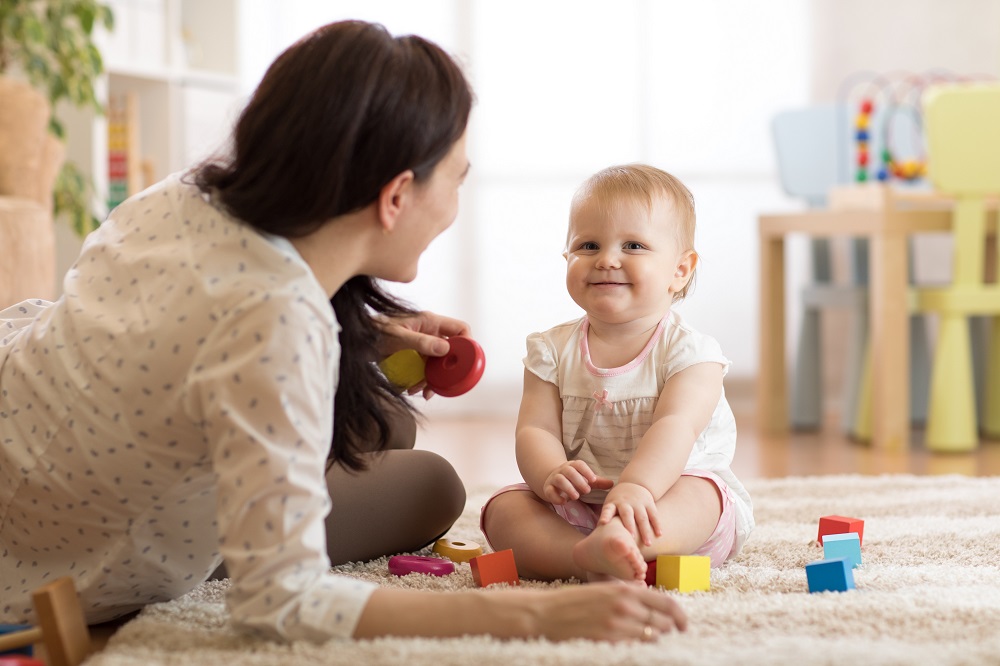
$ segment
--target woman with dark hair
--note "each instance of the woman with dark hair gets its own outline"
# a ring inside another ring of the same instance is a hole
[[[464,490],[447,462],[412,448],[413,420],[408,401],[387,384],[374,362],[401,348],[442,356],[449,337],[469,332],[461,321],[415,310],[384,292],[376,280],[411,281],[423,250],[456,219],[459,188],[469,168],[464,138],[473,96],[459,68],[439,47],[416,36],[394,38],[378,25],[344,21],[317,30],[286,50],[272,65],[236,124],[230,154],[168,179],[121,204],[86,242],[57,302],[27,301],[0,314],[0,622],[32,622],[31,591],[57,577],[72,575],[89,622],[102,622],[190,591],[224,562],[231,580],[226,599],[235,624],[276,638],[322,641],[333,637],[493,635],[503,637],[646,639],[685,625],[684,615],[671,597],[636,586],[600,584],[551,591],[517,590],[456,594],[390,589],[331,573],[329,564],[418,548],[448,529],[463,507]]]

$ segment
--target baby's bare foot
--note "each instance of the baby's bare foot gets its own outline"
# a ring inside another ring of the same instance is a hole
[[[608,524],[600,526],[589,535],[575,545],[573,552],[573,558],[577,565],[588,572],[588,581],[616,579],[628,582],[645,580],[646,564],[633,538],[619,521],[613,521]]]

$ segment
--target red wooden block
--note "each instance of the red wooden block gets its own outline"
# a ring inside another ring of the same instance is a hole
[[[825,516],[820,518],[817,540],[822,544],[824,535],[843,534],[853,532],[858,534],[860,545],[863,540],[864,520],[856,518],[835,515]]]
[[[647,587],[648,586],[656,587],[657,567],[657,559],[646,562],[647,566],[647,570],[644,581]]]
[[[510,548],[502,551],[486,554],[470,559],[469,562],[474,580],[479,587],[486,587],[492,584],[504,582],[513,585],[519,585],[519,577],[517,572],[513,552]]]

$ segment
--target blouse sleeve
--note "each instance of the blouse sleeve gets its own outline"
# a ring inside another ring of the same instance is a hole
[[[557,366],[555,357],[551,347],[542,333],[532,333],[526,340],[527,353],[523,360],[525,368],[546,382],[557,384]]]
[[[226,600],[234,623],[273,638],[321,642],[333,638],[350,638],[375,584],[332,574],[326,550],[325,518],[331,507],[325,480],[325,465],[332,434],[333,400],[339,352],[334,316],[300,296],[284,297],[271,293],[232,309],[204,344],[190,387],[190,409],[201,418],[217,476],[217,517],[221,551],[232,581]]]
[[[683,326],[675,326],[669,334],[664,336],[668,346],[662,370],[665,380],[687,368],[700,363],[713,362],[721,364],[723,368],[723,377],[727,374],[732,362],[724,355],[718,342],[713,338]]]

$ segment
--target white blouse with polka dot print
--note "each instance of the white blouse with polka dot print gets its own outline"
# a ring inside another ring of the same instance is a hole
[[[150,603],[179,597],[207,578],[224,557],[232,582],[226,600],[236,624],[272,637],[317,640],[350,636],[374,585],[330,573],[325,548],[324,517],[331,508],[323,471],[333,428],[333,403],[339,359],[338,326],[325,292],[288,241],[263,236],[220,211],[202,192],[176,175],[120,205],[84,245],[80,257],[65,279],[64,296],[54,303],[30,300],[0,312],[0,623],[32,622],[31,591],[60,576],[73,576],[90,623],[112,619]]]

